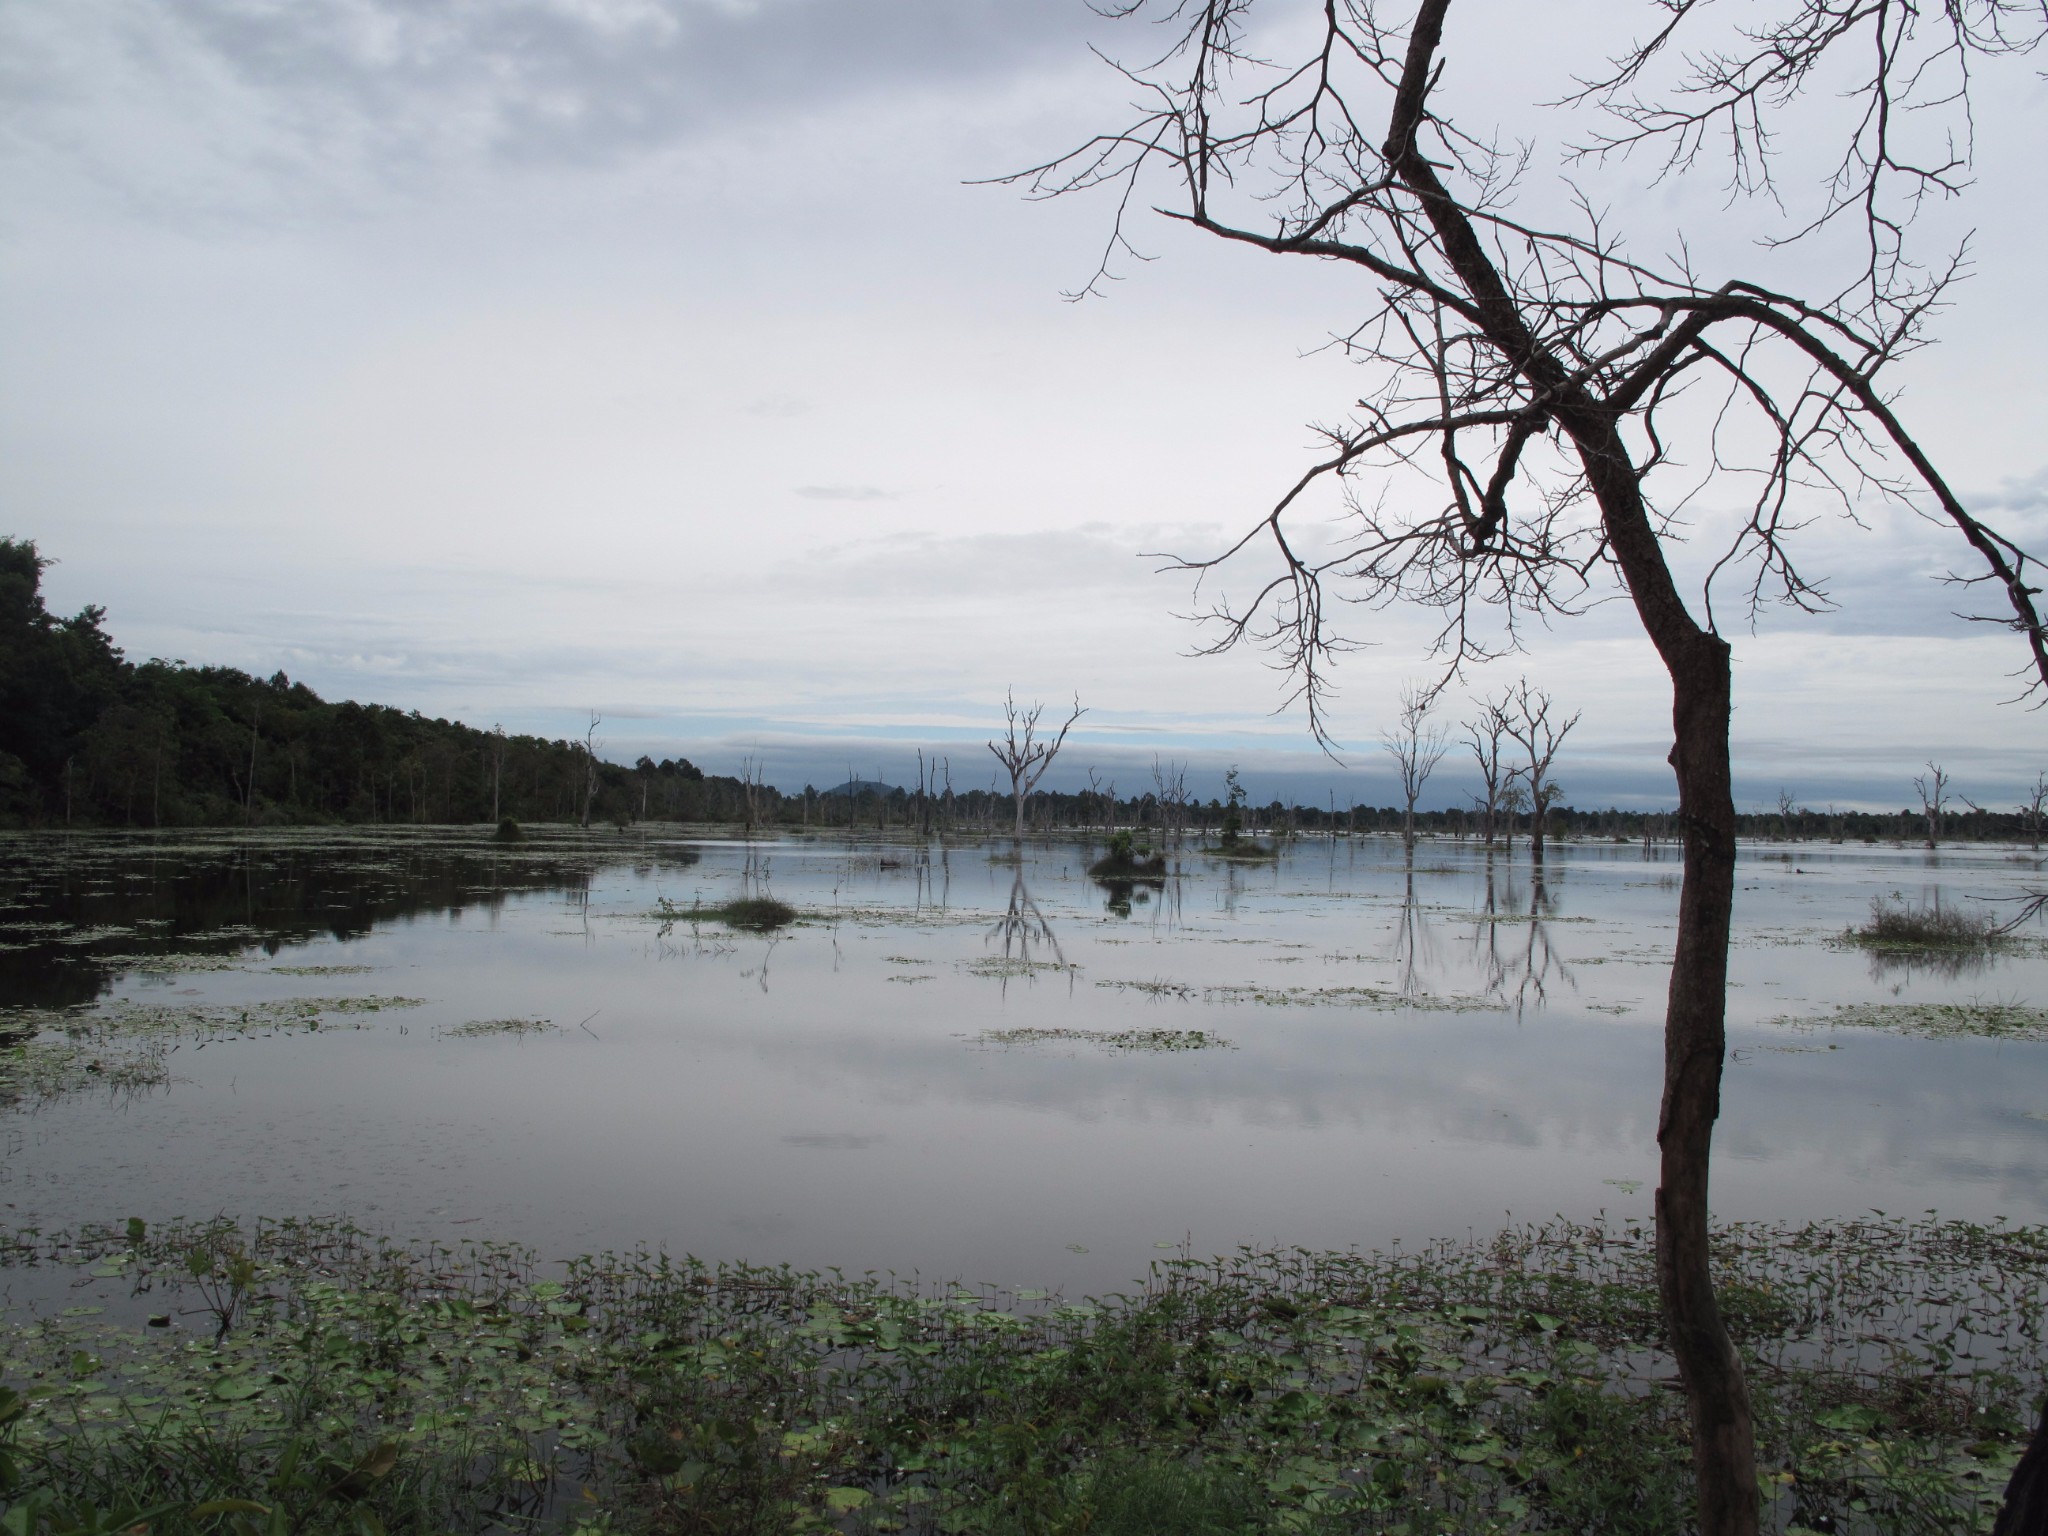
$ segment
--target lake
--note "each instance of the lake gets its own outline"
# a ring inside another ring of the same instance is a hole
[[[468,829],[11,836],[0,843],[0,1029],[49,1054],[0,1111],[0,1197],[9,1224],[53,1229],[129,1217],[339,1215],[402,1237],[489,1237],[532,1244],[546,1256],[643,1245],[696,1255],[1093,1293],[1131,1287],[1161,1255],[1271,1244],[1386,1247],[1562,1214],[1650,1217],[1663,1001],[1678,893],[1675,849],[1553,843],[1540,885],[1528,860],[1448,840],[1419,846],[1411,868],[1387,838],[1300,839],[1269,862],[1231,862],[1184,850],[1165,884],[1105,887],[1086,878],[1099,844],[781,840],[545,829],[513,846]],[[1881,898],[1966,907],[2041,884],[2039,857],[2010,847],[1744,846],[1729,997],[1730,1048],[1714,1173],[1717,1217],[1800,1219],[1880,1211],[2048,1219],[2048,1044],[1871,1027],[1934,1018],[1943,1004],[2048,1005],[2048,958],[2038,937],[1974,962],[1872,954],[1840,940]],[[690,907],[770,894],[803,915],[775,934],[730,931]]]

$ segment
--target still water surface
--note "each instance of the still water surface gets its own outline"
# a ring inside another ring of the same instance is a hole
[[[0,849],[0,1006],[258,1003],[292,996],[418,998],[314,1032],[181,1044],[165,1087],[73,1094],[0,1115],[0,1215],[48,1227],[140,1216],[343,1214],[401,1236],[487,1236],[531,1243],[548,1255],[645,1244],[698,1255],[1093,1292],[1127,1286],[1168,1248],[1389,1245],[1561,1214],[1650,1215],[1663,996],[1677,900],[1676,858],[1607,845],[1554,846],[1540,887],[1527,861],[1450,843],[1423,846],[1409,871],[1395,842],[1299,841],[1272,864],[1229,864],[1190,852],[1164,888],[1106,889],[1085,878],[1091,850],[1073,845],[922,845],[557,835],[503,850],[469,833],[168,837],[11,838]],[[1802,1025],[1843,1002],[2048,1001],[2048,963],[2038,943],[1970,967],[1893,966],[1828,941],[1867,916],[1873,896],[1962,904],[2039,884],[2036,859],[2012,851],[1800,846],[1744,848],[1730,999],[1731,1058],[1716,1149],[1716,1213],[1730,1218],[1801,1218],[1883,1211],[2048,1220],[2048,1045]],[[806,920],[771,937],[658,919],[655,908],[764,892],[799,907]],[[1170,1051],[1019,1032],[1202,1032],[1219,1043]],[[466,1022],[548,1020],[555,1029],[521,1036],[451,1034]]]

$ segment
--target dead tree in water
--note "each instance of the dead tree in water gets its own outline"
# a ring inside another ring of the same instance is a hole
[[[1170,837],[1176,846],[1184,839],[1188,821],[1188,810],[1191,797],[1187,787],[1185,765],[1169,762],[1162,764],[1156,753],[1153,771],[1156,798],[1161,810],[1162,822],[1162,843]]]
[[[1950,785],[1949,778],[1940,766],[1930,761],[1927,765],[1929,772],[1926,776],[1915,776],[1913,783],[1921,801],[1925,830],[1925,847],[1931,850],[1935,848],[1944,830],[1943,821]]]
[[[1552,765],[1563,740],[1581,717],[1577,713],[1557,724],[1550,717],[1553,700],[1547,693],[1531,689],[1525,678],[1503,700],[1508,734],[1521,748],[1527,761],[1516,771],[1528,794],[1531,813],[1532,860],[1540,866],[1544,859],[1545,823],[1549,809],[1562,794],[1562,787],[1552,776]]]
[[[1512,772],[1503,762],[1503,743],[1508,734],[1508,724],[1503,704],[1486,700],[1477,719],[1465,722],[1466,745],[1473,755],[1481,776],[1484,796],[1473,798],[1481,814],[1481,832],[1487,848],[1492,848],[1496,833],[1496,821]]]
[[[596,748],[599,744],[596,733],[603,717],[594,710],[591,712],[582,750],[583,789],[580,825],[587,829],[600,783]]]
[[[1395,763],[1404,796],[1403,839],[1404,854],[1412,860],[1415,843],[1414,810],[1425,783],[1449,748],[1443,729],[1427,722],[1436,700],[1433,692],[1412,687],[1403,690],[1398,727],[1382,735],[1382,748]]]
[[[1327,450],[1227,549],[1182,563],[1200,581],[1223,563],[1260,556],[1248,603],[1213,602],[1214,651],[1250,641],[1275,647],[1322,739],[1328,666],[1349,639],[1334,622],[1407,599],[1438,610],[1445,671],[1515,648],[1522,627],[1625,594],[1669,676],[1684,874],[1667,1006],[1656,1221],[1660,1296],[1689,1408],[1702,1536],[1749,1536],[1758,1529],[1759,1493],[1748,1388],[1714,1293],[1708,1246],[1708,1166],[1725,1054],[1726,983],[1736,855],[1730,736],[1732,673],[1725,609],[1825,603],[1798,565],[1797,532],[1827,502],[1852,516],[1863,495],[1927,510],[1972,550],[1973,575],[2005,608],[1981,617],[2015,634],[2037,686],[2048,686],[2048,631],[2036,606],[2038,561],[1967,508],[1905,423],[1887,368],[1922,344],[1961,265],[1960,253],[1927,266],[1905,249],[1917,208],[1966,190],[1971,81],[1985,59],[2031,49],[2048,31],[2038,0],[1961,0],[1941,7],[1816,0],[1657,0],[1635,31],[1617,4],[1557,40],[1591,50],[1576,73],[1531,88],[1569,119],[1541,173],[1527,174],[1545,141],[1495,139],[1496,101],[1465,98],[1480,124],[1461,127],[1454,92],[1472,88],[1445,48],[1448,0],[1125,0],[1107,11],[1150,20],[1143,63],[1119,67],[1140,98],[1133,117],[1020,177],[1044,195],[1108,186],[1117,210],[1102,269],[1129,250],[1125,214],[1157,205],[1148,177],[1163,172],[1168,217],[1248,249],[1357,272],[1363,309],[1334,328],[1370,377],[1345,391],[1350,418],[1324,429]],[[1641,152],[1680,184],[1726,146],[1731,189],[1753,221],[1742,259],[1768,268],[1708,275],[1682,239],[1662,258],[1622,239],[1568,173]],[[1719,551],[1700,590],[1687,591],[1668,556],[1679,514]],[[1777,173],[1786,148],[1827,157],[1811,202]],[[1466,50],[1512,47],[1513,31],[1480,23],[1456,34]],[[1536,62],[1515,56],[1483,76],[1520,79]],[[1298,524],[1342,512],[1335,542]]]
[[[2027,792],[2029,798],[2017,807],[2019,813],[2030,837],[2032,850],[2039,851],[2043,832],[2044,809],[2048,809],[2048,772],[2037,772],[2036,782]]]
[[[1061,748],[1070,728],[1085,711],[1076,696],[1071,714],[1050,742],[1037,738],[1036,731],[1044,705],[1035,701],[1028,711],[1020,711],[1011,692],[1005,692],[1006,736],[1000,744],[992,739],[987,745],[1009,776],[1015,807],[1015,838],[1024,838],[1026,803]]]

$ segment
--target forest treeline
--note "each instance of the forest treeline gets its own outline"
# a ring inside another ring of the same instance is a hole
[[[650,820],[997,833],[1010,825],[1012,797],[985,787],[954,791],[949,774],[921,769],[921,790],[852,780],[834,789],[783,793],[750,769],[741,776],[710,775],[684,759],[607,762],[586,741],[506,734],[380,705],[328,701],[280,672],[264,679],[230,667],[127,661],[106,632],[98,606],[66,619],[49,613],[40,588],[44,561],[32,541],[0,537],[0,825],[148,827],[317,823],[407,824],[539,821],[621,824]],[[1164,784],[1133,794],[1109,786],[1072,792],[1040,790],[1028,801],[1027,825],[1040,830],[1131,827],[1197,835],[1219,828],[1231,809],[1220,799],[1162,792]],[[1920,839],[1923,812],[1868,813],[1786,807],[1741,817],[1743,834],[1762,837]],[[1394,831],[1402,824],[1400,807],[1288,805],[1276,800],[1237,811],[1245,830],[1255,833]],[[1545,817],[1551,835],[1664,840],[1675,831],[1668,813],[1559,807]],[[1942,818],[1945,840],[2034,836],[2031,817],[1972,808]],[[1418,831],[1470,836],[1480,827],[1476,812],[1455,808],[1416,812]]]
[[[594,759],[583,742],[505,734],[379,705],[328,701],[279,672],[265,680],[234,668],[127,661],[106,632],[100,607],[63,619],[48,612],[39,584],[45,566],[32,541],[0,538],[0,825],[165,826],[315,822],[406,823],[617,818],[643,810],[656,797],[662,814],[687,819],[733,819],[745,788],[739,780],[708,777],[685,760],[646,764],[643,772]]]

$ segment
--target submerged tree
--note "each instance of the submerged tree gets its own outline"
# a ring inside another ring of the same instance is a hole
[[[1927,775],[1914,777],[1913,784],[1921,802],[1925,833],[1925,846],[1930,850],[1935,848],[1944,831],[1944,818],[1951,787],[1950,777],[1941,766],[1929,761]]]
[[[1492,848],[1496,834],[1496,821],[1503,804],[1503,796],[1513,778],[1513,770],[1503,762],[1504,739],[1508,736],[1507,718],[1501,702],[1483,701],[1477,718],[1464,722],[1465,744],[1471,752],[1481,776],[1484,796],[1475,796],[1474,801],[1481,814],[1481,835],[1487,847]]]
[[[1133,121],[1023,175],[1044,195],[1110,186],[1121,210],[1104,265],[1128,248],[1122,218],[1155,168],[1171,180],[1169,217],[1253,250],[1350,267],[1364,282],[1367,313],[1345,319],[1340,342],[1372,375],[1348,422],[1324,428],[1328,448],[1235,544],[1185,565],[1202,579],[1260,547],[1268,561],[1249,603],[1214,602],[1212,649],[1259,641],[1276,647],[1322,736],[1328,664],[1343,641],[1325,599],[1349,596],[1348,614],[1407,599],[1437,610],[1446,672],[1514,648],[1520,622],[1574,612],[1606,591],[1625,592],[1670,677],[1684,875],[1668,1001],[1656,1216],[1660,1293],[1690,1412],[1702,1531],[1755,1532],[1760,1508],[1749,1392],[1714,1295],[1708,1253],[1708,1165],[1723,1066],[1726,969],[1736,850],[1730,762],[1731,653],[1715,598],[1739,583],[1741,606],[1824,604],[1797,563],[1793,537],[1819,503],[1886,497],[1925,511],[1970,545],[1976,565],[1951,579],[1997,590],[2004,610],[1980,617],[2010,629],[2028,652],[2028,691],[2048,683],[2048,637],[2036,606],[2038,562],[1969,510],[1904,423],[1885,370],[1927,340],[1927,323],[1962,269],[1959,254],[1929,269],[1908,258],[1906,234],[1925,202],[1961,193],[1968,172],[1968,86],[1978,61],[2034,47],[2048,22],[2039,0],[1756,0],[1718,32],[1715,0],[1652,0],[1642,35],[1625,32],[1619,5],[1590,43],[1607,57],[1559,103],[1595,124],[1557,156],[1562,172],[1641,152],[1678,181],[1725,154],[1731,192],[1817,263],[1847,263],[1801,293],[1739,273],[1709,273],[1682,240],[1662,259],[1627,247],[1588,194],[1575,190],[1555,216],[1520,214],[1536,146],[1504,146],[1445,106],[1449,0],[1119,0],[1117,12],[1170,23],[1165,52],[1123,71],[1141,93]],[[1812,149],[1831,131],[1833,164],[1810,207],[1778,173],[1781,143]],[[1719,550],[1690,598],[1672,561],[1681,514]],[[1343,494],[1346,517],[1334,547],[1302,527],[1326,485]],[[1742,496],[1726,525],[1714,528],[1706,488]],[[1471,29],[1461,45],[1477,50],[1506,33]]]
[[[1382,735],[1382,748],[1395,764],[1404,795],[1403,844],[1405,854],[1412,859],[1415,843],[1415,807],[1425,784],[1449,748],[1443,728],[1428,722],[1436,699],[1431,690],[1408,687],[1402,693],[1398,726]]]
[[[1552,696],[1531,688],[1525,677],[1503,699],[1502,710],[1507,732],[1521,749],[1526,760],[1517,772],[1528,794],[1531,811],[1532,860],[1539,866],[1544,862],[1545,824],[1548,811],[1564,791],[1551,772],[1558,749],[1581,717],[1577,712],[1560,722],[1551,720]]]
[[[987,745],[1010,778],[1015,811],[1014,836],[1020,840],[1024,837],[1026,803],[1058,753],[1070,728],[1085,711],[1076,696],[1071,714],[1049,741],[1038,737],[1037,729],[1044,705],[1036,701],[1026,712],[1016,705],[1013,691],[1008,691],[1005,699],[1006,733],[1001,743],[991,740]]]

